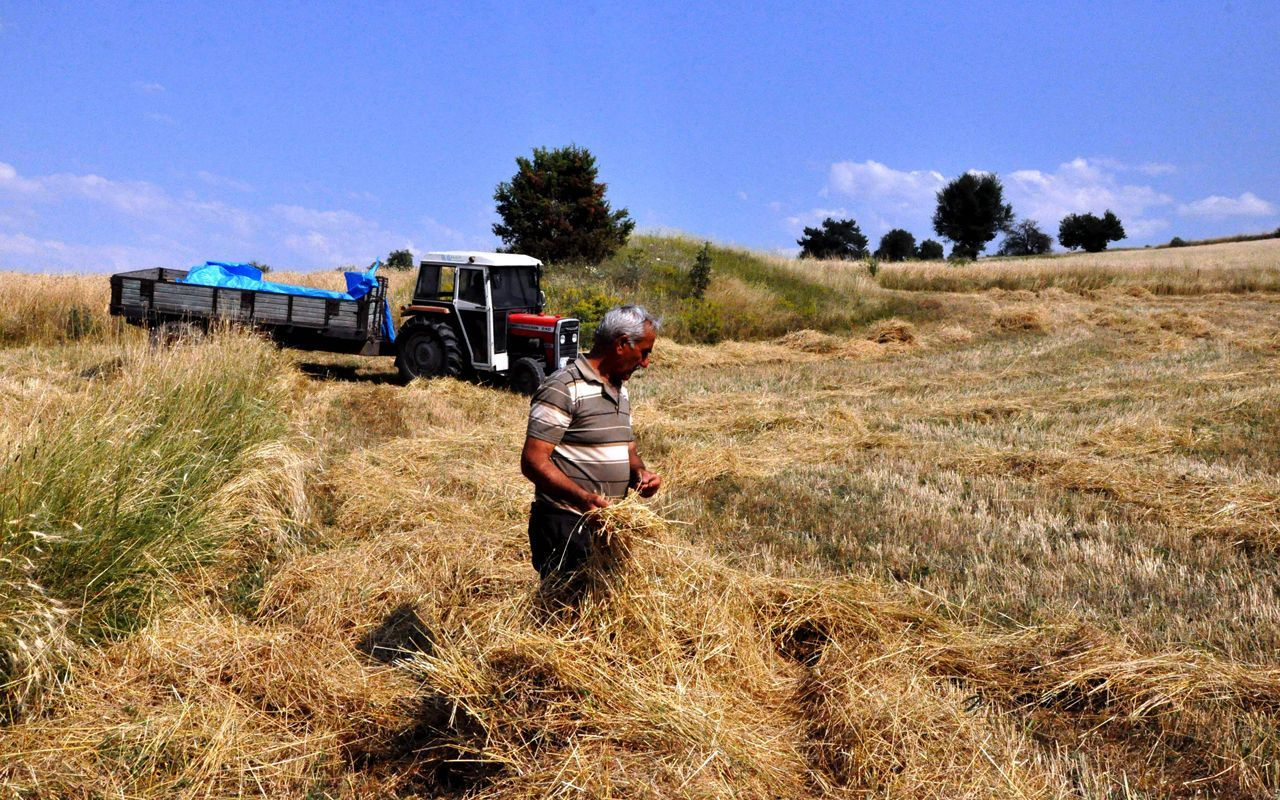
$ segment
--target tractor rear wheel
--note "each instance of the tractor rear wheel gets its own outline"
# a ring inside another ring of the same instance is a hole
[[[531,357],[521,357],[514,362],[509,373],[509,385],[512,390],[523,395],[530,396],[534,394],[545,379],[545,371],[542,361]]]
[[[399,351],[396,363],[402,378],[407,382],[419,377],[427,378],[440,376],[459,377],[463,370],[462,352],[455,332],[446,323],[430,323],[408,327],[396,341]]]

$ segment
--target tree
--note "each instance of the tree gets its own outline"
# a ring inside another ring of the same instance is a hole
[[[502,222],[493,225],[493,232],[500,237],[509,252],[521,252],[548,262],[602,261],[624,246],[635,226],[626,209],[612,211],[605,197],[606,184],[598,182],[595,157],[585,148],[571,146],[556,149],[534,148],[532,159],[516,157],[518,169],[511,181],[498,184],[494,196]]]
[[[413,258],[411,251],[404,249],[392,251],[388,256],[385,262],[386,269],[403,270],[409,270],[414,267]]]
[[[916,253],[916,257],[921,260],[943,260],[944,256],[944,248],[941,243],[931,239],[926,239],[921,242]]]
[[[893,229],[882,236],[878,247],[875,253],[875,257],[891,262],[903,261],[914,257],[916,253],[916,245],[914,235],[903,229]]]
[[[1006,237],[1001,244],[997,255],[1008,256],[1027,256],[1038,255],[1050,252],[1052,248],[1052,237],[1040,230],[1037,221],[1029,218],[1012,224],[1005,229]]]
[[[818,228],[805,227],[801,238],[796,241],[801,247],[800,258],[835,259],[846,259],[859,258],[866,255],[868,242],[854,219],[836,221],[828,216]]]
[[[1060,221],[1058,238],[1063,247],[1070,249],[1082,248],[1088,252],[1100,252],[1106,249],[1108,242],[1123,240],[1126,235],[1120,220],[1112,211],[1107,210],[1102,219],[1090,213],[1080,214],[1069,214]]]
[[[979,174],[967,173],[954,180],[937,193],[937,207],[932,219],[934,229],[937,234],[953,242],[953,257],[975,259],[984,248],[1013,218],[1012,207],[1003,202],[1003,186],[995,175],[987,173]]]
[[[705,242],[697,255],[689,276],[690,291],[692,298],[702,299],[710,283],[712,262],[709,242]]]
[[[268,264],[260,262],[256,260],[251,260],[248,265],[258,269],[261,273],[265,274],[271,271],[272,268]]]

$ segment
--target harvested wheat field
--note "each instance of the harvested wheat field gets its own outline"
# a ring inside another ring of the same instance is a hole
[[[84,278],[73,278],[65,301],[25,334],[11,324],[0,377],[4,460],[0,470],[0,667],[0,795],[28,798],[309,797],[1070,798],[1277,797],[1280,775],[1280,294],[1242,289],[1168,293],[1123,285],[890,289],[862,277],[842,289],[929,308],[928,316],[712,346],[659,340],[652,368],[630,384],[640,451],[666,482],[653,501],[629,500],[602,515],[609,539],[576,606],[539,594],[524,528],[531,491],[518,472],[527,401],[497,388],[447,379],[396,386],[391,362],[281,351],[234,330],[161,348],[98,317]],[[61,307],[90,307],[92,327],[69,334]]]

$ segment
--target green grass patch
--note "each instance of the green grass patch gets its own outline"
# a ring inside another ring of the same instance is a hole
[[[71,611],[70,635],[82,643],[97,643],[135,630],[167,599],[200,585],[196,577],[230,576],[235,562],[261,555],[262,545],[251,540],[270,526],[262,525],[262,485],[272,480],[271,453],[282,451],[288,432],[284,359],[267,344],[247,335],[224,335],[209,341],[166,349],[132,348],[113,377],[89,380],[81,397],[59,412],[37,419],[0,465],[0,519],[4,519],[7,580],[31,583],[30,614],[56,604]],[[0,607],[7,616],[0,623],[11,632],[25,625],[22,608]],[[30,644],[15,636],[0,644],[19,649]],[[5,659],[7,671],[14,671],[15,659]]]

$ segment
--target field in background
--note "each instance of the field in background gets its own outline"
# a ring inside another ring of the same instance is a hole
[[[449,380],[394,386],[391,362],[291,353],[233,333],[158,349],[103,317],[104,277],[51,279],[0,350],[4,454],[0,576],[7,725],[0,728],[0,788],[19,796],[392,796],[1273,797],[1280,789],[1280,294],[1246,288],[1275,274],[1280,251],[1272,241],[951,267],[805,263],[722,250],[707,305],[690,304],[679,288],[697,243],[648,237],[589,277],[552,273],[551,300],[561,308],[635,296],[668,315],[679,341],[661,340],[652,369],[631,384],[639,446],[668,483],[632,536],[634,566],[600,582],[576,614],[537,599],[523,528],[529,493],[517,470],[526,402],[500,390]],[[696,345],[709,318],[728,342]]]
[[[1143,289],[1157,295],[1185,295],[1266,291],[1280,291],[1280,239],[1272,238],[1255,241],[1233,242],[1187,247],[1070,254],[1020,259],[1008,258],[984,260],[958,268],[939,262],[884,265],[877,283],[888,289],[969,292],[993,288],[1035,290],[1053,287],[1075,292],[1113,287]]]

